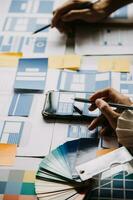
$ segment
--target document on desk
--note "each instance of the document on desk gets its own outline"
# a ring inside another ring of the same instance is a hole
[[[133,75],[132,68],[130,73],[125,73],[127,72],[123,73],[119,72],[120,73],[113,72],[112,75],[112,87],[119,91],[121,93],[128,96],[128,97],[132,97],[133,95]]]
[[[46,77],[47,76],[48,60],[47,58],[34,58],[30,59],[26,58],[28,59],[20,59],[19,62],[18,68],[16,76],[16,78],[14,86],[14,90],[18,92],[38,92],[43,92],[45,87]]]
[[[133,50],[133,41],[132,39],[133,31],[132,27],[115,27],[111,26],[101,27],[97,27],[83,26],[82,28],[77,27],[75,42],[75,53],[79,54],[80,55],[109,55],[128,54],[132,54]]]
[[[4,8],[0,8],[0,20],[1,18],[0,29],[1,32],[0,37],[0,52],[23,52],[24,57],[38,57],[50,54],[50,55],[55,54],[64,54],[66,43],[66,37],[61,34],[55,29],[47,29],[37,34],[33,35],[32,33],[38,29],[50,23],[51,22],[52,12],[54,8],[58,3],[60,1],[49,0],[51,1],[42,1],[40,0],[36,1],[30,0],[32,1],[25,0],[24,2],[22,1],[19,2],[15,0],[6,0],[3,7]]]
[[[8,113],[8,116],[17,116],[28,117],[30,112],[33,100],[33,96],[34,98],[33,94],[27,94],[15,93],[12,99]]]
[[[110,87],[111,82],[110,76],[110,72],[105,72],[101,73],[97,72],[94,70],[82,70],[77,72],[67,71],[66,72],[65,70],[60,72],[60,76],[58,82],[58,87],[57,85],[58,90],[64,91],[79,92],[87,92],[92,93],[98,90],[102,89],[106,87]]]
[[[34,94],[34,98],[32,99],[33,96],[28,96],[28,99],[23,96],[19,98],[19,96],[17,96],[17,100],[13,95],[0,95],[0,143],[11,144],[16,144],[17,146],[17,155],[20,156],[43,156],[48,154],[50,149],[53,135],[54,122],[48,123],[45,122],[41,114],[44,103],[44,94]],[[22,111],[22,107],[23,101],[21,100],[28,101],[28,102]],[[30,109],[30,113],[29,117],[26,117],[29,111],[29,107]],[[31,98],[32,100],[32,104],[28,105]],[[12,116],[8,116],[8,114],[12,114]],[[13,103],[10,105],[11,101]]]

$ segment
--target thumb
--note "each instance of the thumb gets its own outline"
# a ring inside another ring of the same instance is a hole
[[[119,114],[114,111],[105,101],[101,99],[97,99],[95,102],[96,105],[104,115],[113,129],[116,129],[117,124],[117,120],[119,116]]]
[[[62,21],[66,22],[75,21],[73,20],[83,19],[85,17],[88,10],[89,9],[84,9],[80,10],[73,10],[69,12],[62,17]]]

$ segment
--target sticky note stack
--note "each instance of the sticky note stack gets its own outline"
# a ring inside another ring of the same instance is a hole
[[[97,144],[96,139],[80,139],[78,140],[70,141],[60,146],[54,150],[47,156],[44,159],[41,163],[39,167],[39,169],[36,175],[35,187],[38,199],[43,199],[48,200],[52,199],[57,200],[71,199],[76,200],[83,199],[87,190],[89,190],[90,181],[82,182],[77,173],[74,166],[80,162],[83,162],[96,154]],[[85,152],[87,152],[87,156],[85,156]]]

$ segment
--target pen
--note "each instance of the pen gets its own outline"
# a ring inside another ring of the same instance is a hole
[[[126,109],[133,110],[133,106],[129,106],[122,104],[115,103],[107,102],[111,107],[113,107],[121,109],[126,110]],[[85,103],[89,103],[94,104],[96,103],[93,101],[87,100],[89,99],[78,98],[74,98],[74,101]]]
[[[35,34],[44,30],[52,26],[50,25],[52,24],[47,24],[47,25],[39,29],[32,33],[33,34]]]
[[[77,6],[77,9],[83,9],[87,7],[87,6],[91,6],[99,1],[100,0],[91,0],[91,1],[83,3],[79,8]],[[51,23],[49,24],[48,24],[45,26],[33,32],[32,34],[35,34],[44,30],[50,27],[51,27]]]

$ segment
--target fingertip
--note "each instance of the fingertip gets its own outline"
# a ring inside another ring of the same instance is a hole
[[[101,110],[103,107],[107,106],[107,103],[103,100],[99,98],[97,99],[96,99],[95,103],[97,107]]]
[[[90,131],[93,130],[92,125],[91,127],[91,123],[88,127],[88,128]]]

